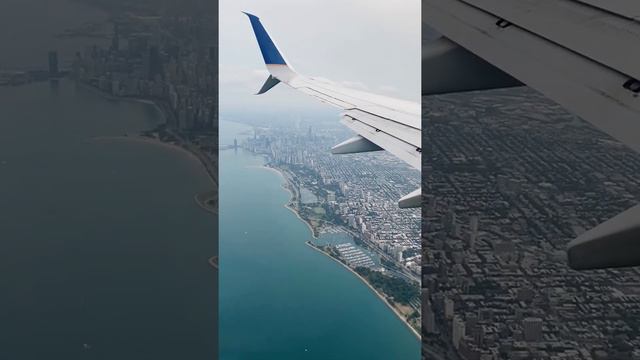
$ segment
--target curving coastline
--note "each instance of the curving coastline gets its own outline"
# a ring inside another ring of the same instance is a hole
[[[394,313],[411,331],[416,338],[421,339],[420,333],[414,328],[413,328],[400,312],[391,304],[389,302],[384,295],[376,289],[363,277],[354,270],[347,265],[343,263],[323,250],[319,248],[309,241],[304,242],[310,247],[328,257],[344,267],[344,268],[348,270],[359,279],[373,291]]]
[[[215,198],[217,202],[217,179],[214,174],[210,171],[206,159],[190,149],[175,143],[166,142],[159,139],[140,135],[127,135],[122,136],[102,136],[90,138],[89,141],[100,142],[115,142],[119,141],[126,142],[135,142],[145,144],[149,144],[162,147],[172,151],[177,151],[187,155],[193,160],[198,162],[216,188],[212,191],[196,194],[193,197],[196,204],[202,209],[217,216],[217,206],[212,207],[207,204],[207,200]],[[170,116],[164,108],[156,102],[152,100],[138,98],[124,97],[116,97],[92,86],[79,82],[75,82],[83,88],[101,95],[111,101],[120,101],[141,103],[146,105],[153,106],[162,117],[162,121],[166,123]],[[218,255],[208,258],[208,263],[217,270],[218,268]]]
[[[354,275],[361,281],[379,298],[386,304],[388,308],[392,310],[395,315],[402,321],[404,325],[410,329],[412,333],[417,339],[421,339],[421,334],[414,328],[411,325],[405,318],[403,314],[398,311],[386,298],[385,295],[376,289],[363,277],[353,269],[316,246],[310,241],[306,241],[305,244],[340,264]],[[268,170],[273,171],[281,175],[285,182],[282,186],[285,189],[290,193],[291,197],[284,206],[295,214],[298,219],[305,223],[311,232],[313,238],[318,239],[316,232],[312,225],[297,212],[295,208],[291,205],[296,196],[289,186],[290,182],[287,176],[280,170],[276,168],[264,165],[258,167]]]
[[[290,182],[285,174],[280,170],[276,168],[263,165],[258,167],[264,169],[278,173],[286,181],[282,184],[282,188],[288,191],[290,195],[290,199],[283,206],[288,209],[295,214],[296,217],[306,224],[310,231],[314,239],[318,239],[318,230],[313,227],[311,223],[302,217],[300,215],[296,209],[292,206],[293,202],[296,198],[296,194],[287,186]]]

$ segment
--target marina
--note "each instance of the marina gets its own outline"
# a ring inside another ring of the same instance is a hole
[[[334,246],[340,255],[346,262],[350,266],[353,268],[360,267],[367,267],[372,268],[376,266],[372,258],[354,245],[349,243],[345,243]]]

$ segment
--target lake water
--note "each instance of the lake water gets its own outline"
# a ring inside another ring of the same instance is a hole
[[[145,104],[109,101],[94,92],[77,87],[70,80],[58,84],[38,83],[14,88],[0,87],[0,289],[0,359],[213,359],[216,349],[216,273],[206,260],[217,252],[215,218],[197,206],[193,198],[196,193],[209,190],[213,185],[199,163],[189,154],[163,146],[124,140],[97,140],[93,138],[118,136],[152,127],[163,119],[155,108]]]
[[[222,150],[220,157],[220,346],[220,360],[259,359],[323,359],[420,359],[420,342],[410,331],[369,288],[339,264],[304,243],[312,238],[309,228],[284,206],[291,194],[282,187],[284,180],[276,171],[262,168],[263,158],[241,150]],[[247,126],[231,122],[221,122],[221,143],[227,143],[247,132]]]

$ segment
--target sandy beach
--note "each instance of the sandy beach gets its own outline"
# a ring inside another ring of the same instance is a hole
[[[422,339],[420,333],[414,328],[413,328],[400,312],[391,304],[388,301],[383,294],[376,289],[364,278],[353,269],[348,266],[319,248],[307,241],[306,244],[310,247],[328,257],[336,262],[348,270],[358,278],[372,290],[395,314],[411,331],[418,339]]]

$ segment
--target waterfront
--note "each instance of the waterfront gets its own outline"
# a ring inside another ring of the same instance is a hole
[[[216,351],[216,273],[208,261],[216,252],[214,218],[195,203],[194,195],[211,189],[212,183],[198,160],[187,152],[139,141],[121,141],[123,134],[136,134],[157,125],[163,118],[155,107],[141,103],[110,101],[67,80],[56,83],[37,83],[15,88],[0,88],[0,199],[0,254],[0,284],[4,290],[0,305],[3,310],[0,338],[0,358],[25,359],[60,358],[68,359],[213,358]]]
[[[418,359],[420,355],[419,341],[412,333],[364,283],[332,259],[317,252],[304,243],[313,238],[308,226],[285,207],[292,194],[283,189],[284,179],[277,173],[259,168],[264,164],[263,158],[239,149],[222,151],[220,155],[220,328],[221,360],[254,358],[271,359]],[[221,144],[231,143],[235,137],[247,132],[247,127],[236,123],[221,122]]]

